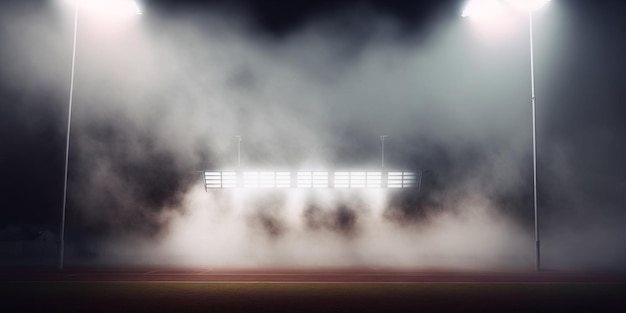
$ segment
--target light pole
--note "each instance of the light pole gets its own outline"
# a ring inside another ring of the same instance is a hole
[[[547,4],[551,0],[470,0],[467,3],[463,12],[463,17],[482,17],[501,13],[503,10],[512,9],[518,9],[526,12],[528,16],[530,39],[530,61],[531,95],[532,117],[532,134],[533,156],[533,194],[534,216],[535,248],[536,256],[536,271],[540,271],[541,267],[540,246],[540,239],[538,225],[537,185],[537,155],[536,132],[536,106],[535,83],[533,24],[533,12]]]
[[[385,139],[389,136],[383,135],[380,136],[381,144],[381,168],[384,169],[385,165]]]
[[[236,136],[236,137],[238,141],[238,170],[242,169],[241,168],[241,148],[242,136],[240,135]]]
[[[530,44],[530,53],[531,75],[531,93],[532,115],[532,132],[533,154],[533,187],[534,221],[536,245],[536,271],[540,271],[541,267],[540,248],[540,238],[538,228],[538,215],[537,192],[537,155],[536,132],[536,101],[535,88],[534,55],[533,25],[532,11],[528,11],[529,22]]]
[[[127,9],[131,8],[134,14],[141,15],[142,13],[137,3],[133,1],[121,0],[115,0],[107,2],[100,0],[85,0],[81,2],[71,1],[74,8],[74,21],[73,34],[72,55],[71,68],[70,83],[66,139],[65,163],[64,176],[64,183],[63,194],[62,213],[60,231],[59,264],[59,269],[63,269],[64,265],[65,234],[66,212],[68,181],[70,138],[72,109],[74,90],[74,85],[76,58],[77,37],[78,27],[78,22],[80,6],[86,6],[87,8],[100,10],[105,9],[109,11]]]

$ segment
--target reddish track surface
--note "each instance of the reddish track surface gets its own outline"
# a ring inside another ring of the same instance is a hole
[[[626,280],[623,275],[562,272],[471,272],[467,271],[354,268],[316,269],[229,269],[151,268],[69,268],[63,271],[51,269],[45,270],[0,268],[0,312],[158,312],[195,313],[218,312],[330,313],[357,312],[504,312],[535,313],[554,312],[609,313],[626,312]]]
[[[162,268],[70,268],[62,271],[56,270],[0,269],[0,281],[89,281],[158,282],[170,281],[175,282],[383,282],[452,283],[626,283],[626,276],[622,274],[566,272],[480,272],[458,271],[428,270],[353,269],[225,269]]]

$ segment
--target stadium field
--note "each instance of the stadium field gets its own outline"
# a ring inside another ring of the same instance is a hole
[[[155,281],[97,282],[75,281],[71,282],[45,281],[29,281],[13,282],[0,282],[0,312],[256,312],[574,312],[626,312],[626,283],[525,283],[435,282],[402,283],[340,282],[167,282]]]

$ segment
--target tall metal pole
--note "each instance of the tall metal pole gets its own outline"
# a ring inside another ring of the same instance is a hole
[[[242,137],[243,136],[239,135],[235,137],[238,139],[238,160],[236,182],[237,187],[243,187],[243,176],[241,168],[241,145]]]
[[[531,79],[531,92],[532,114],[533,159],[533,180],[534,214],[534,219],[536,246],[536,270],[541,271],[540,254],[540,240],[538,228],[538,216],[537,193],[537,154],[536,131],[536,106],[535,83],[534,61],[533,30],[533,19],[532,12],[529,11],[530,46]]]
[[[380,135],[381,145],[381,168],[385,169],[384,168],[385,166],[385,138],[389,136],[383,135],[381,137]]]
[[[70,149],[70,136],[71,126],[72,106],[74,85],[75,67],[75,62],[77,38],[78,18],[79,9],[77,5],[75,9],[74,28],[73,39],[72,58],[71,69],[70,86],[68,110],[66,144],[65,164],[64,181],[64,189],[62,210],[62,214],[60,234],[59,268],[62,270],[64,266],[65,227],[66,215],[67,194],[68,180],[69,153]]]
[[[242,136],[239,135],[235,137],[238,139],[238,169],[242,168],[241,167],[241,146]]]

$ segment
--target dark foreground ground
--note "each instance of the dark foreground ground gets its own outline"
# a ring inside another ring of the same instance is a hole
[[[312,270],[284,271],[236,270],[226,271],[153,269],[149,270],[129,269],[111,269],[97,270],[73,269],[62,272],[52,271],[6,270],[0,271],[0,312],[310,312],[618,312],[626,312],[626,281],[622,276],[572,273],[486,273],[389,271],[385,270]]]

